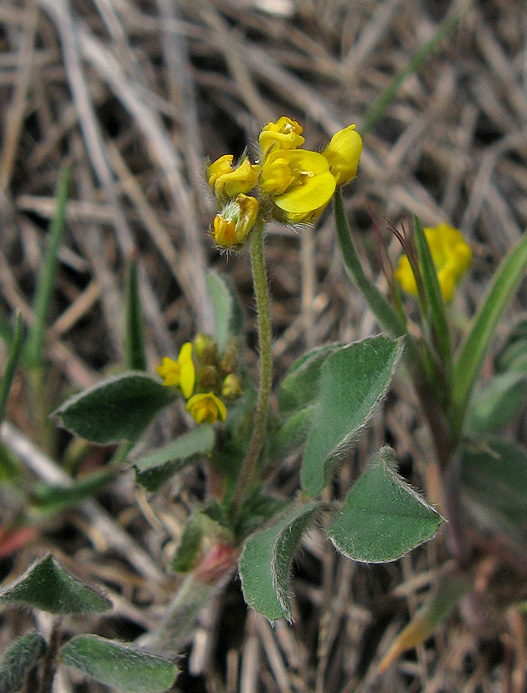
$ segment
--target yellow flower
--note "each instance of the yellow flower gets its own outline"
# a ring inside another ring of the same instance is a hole
[[[258,202],[254,197],[248,196],[242,193],[237,196],[235,200],[231,200],[215,217],[211,234],[218,246],[229,248],[236,248],[243,244],[254,224],[258,215],[259,206]]]
[[[222,421],[225,420],[227,411],[225,405],[213,392],[194,395],[187,403],[187,409],[198,424],[204,422],[211,424],[215,422],[218,418]]]
[[[207,176],[208,183],[215,193],[216,197],[220,200],[236,197],[239,193],[248,193],[256,184],[260,170],[259,166],[251,164],[250,160],[245,156],[237,168],[232,167],[233,156],[228,154],[221,157],[210,165],[208,169]]]
[[[452,299],[455,287],[463,274],[469,267],[472,257],[472,251],[458,230],[446,224],[441,224],[436,227],[428,227],[424,229],[425,234],[436,270],[443,299],[448,302]],[[403,255],[399,261],[395,276],[404,291],[413,295],[417,295],[417,285],[407,256]]]
[[[260,182],[261,189],[272,195],[274,204],[284,212],[287,219],[292,222],[303,222],[312,221],[320,214],[331,198],[336,188],[335,177],[330,173],[328,160],[321,154],[307,150],[296,149],[294,150],[277,150],[270,153],[262,168]]]
[[[192,357],[192,344],[188,342],[182,345],[177,362],[168,357],[163,357],[161,366],[156,369],[159,376],[164,379],[163,386],[169,386],[180,387],[183,394],[186,399],[190,397],[194,388],[195,378],[195,369]]]
[[[259,137],[259,142],[261,147],[262,159],[263,161],[272,150],[290,150],[298,148],[304,143],[305,139],[301,134],[303,129],[298,123],[283,115],[276,123],[268,123],[262,130]]]
[[[355,129],[355,125],[353,124],[346,128],[335,133],[326,149],[321,154],[328,160],[331,172],[335,177],[337,185],[343,185],[349,183],[356,175],[360,157],[362,150],[362,139]]]

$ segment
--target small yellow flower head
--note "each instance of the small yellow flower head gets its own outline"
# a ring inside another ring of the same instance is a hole
[[[355,129],[355,125],[353,124],[346,128],[335,133],[326,149],[321,154],[328,160],[331,172],[335,178],[338,186],[348,184],[356,175],[360,157],[362,150],[362,139]]]
[[[428,227],[424,229],[425,234],[436,270],[443,299],[448,302],[452,299],[455,288],[464,272],[468,269],[472,258],[472,251],[458,230],[446,224],[441,224],[436,227]],[[403,290],[413,295],[417,295],[417,285],[407,256],[403,255],[399,261],[395,276]]]
[[[252,164],[248,158],[245,156],[237,168],[233,168],[232,163],[233,155],[224,155],[210,165],[207,174],[207,178],[209,185],[213,190],[218,200],[223,201],[235,197],[241,193],[247,193],[256,185],[261,167]]]
[[[274,204],[284,212],[287,220],[294,223],[312,221],[320,214],[331,198],[336,188],[335,178],[330,171],[328,160],[321,154],[307,150],[295,149],[297,150],[277,150],[270,153],[262,168],[260,183],[261,189],[272,195]]]
[[[221,394],[223,398],[230,399],[234,399],[238,397],[241,393],[241,383],[239,378],[233,372],[225,377],[221,387]]]
[[[211,424],[215,422],[218,418],[222,421],[225,420],[227,411],[225,405],[213,392],[193,395],[187,403],[187,409],[198,424],[204,422]]]
[[[163,385],[166,386],[180,387],[183,394],[186,399],[190,397],[194,388],[195,378],[195,369],[192,357],[192,346],[189,341],[182,346],[178,357],[177,362],[168,357],[163,357],[161,366],[156,369],[159,376],[164,380]]]
[[[211,233],[217,245],[226,248],[236,248],[242,245],[246,239],[256,220],[258,215],[259,206],[258,202],[254,197],[248,196],[242,193],[237,196],[235,200],[231,200],[215,217]]]
[[[261,131],[259,138],[263,161],[271,151],[278,150],[291,150],[302,146],[305,140],[301,134],[303,129],[298,123],[283,115],[276,123],[268,123]]]

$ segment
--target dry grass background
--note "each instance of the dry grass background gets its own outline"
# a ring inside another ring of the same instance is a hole
[[[210,265],[229,274],[243,299],[250,329],[249,345],[254,348],[254,318],[248,259],[243,255],[226,258],[213,250],[207,231],[214,210],[203,184],[203,160],[231,152],[237,155],[256,138],[261,125],[286,113],[303,123],[308,147],[322,146],[336,130],[354,121],[359,127],[372,104],[456,5],[432,0],[4,0],[0,5],[0,308],[4,317],[18,308],[28,323],[32,321],[31,300],[60,167],[68,160],[73,166],[73,188],[67,210],[67,233],[61,252],[48,353],[56,402],[72,391],[94,383],[123,355],[122,290],[125,261],[135,247],[139,252],[150,367],[200,329],[208,331],[211,315],[204,288],[204,273]],[[316,531],[306,539],[295,585],[295,623],[271,626],[255,613],[245,614],[237,582],[206,612],[190,643],[176,691],[522,691],[526,681],[527,647],[524,622],[518,610],[491,612],[488,603],[470,611],[468,619],[454,613],[432,639],[378,676],[377,666],[388,645],[425,598],[447,558],[442,537],[395,564],[371,568],[340,559]],[[368,209],[384,229],[384,216],[396,223],[418,214],[425,224],[451,223],[467,234],[475,254],[473,269],[451,311],[461,329],[476,305],[494,267],[521,234],[527,220],[527,6],[520,0],[476,1],[427,62],[401,86],[392,104],[366,138],[358,179],[345,192],[350,218],[375,272],[379,269]],[[34,556],[49,548],[76,573],[107,588],[116,608],[109,619],[66,623],[71,633],[91,631],[128,641],[156,622],[176,581],[164,572],[189,508],[204,493],[199,473],[186,473],[149,506],[135,491],[129,471],[102,496],[51,521],[24,549],[0,563],[2,577],[26,567]],[[278,376],[307,347],[333,339],[354,340],[376,332],[375,321],[348,280],[338,253],[331,214],[325,215],[314,234],[272,229],[267,242]],[[424,472],[432,447],[402,372],[384,411],[359,446],[353,468],[343,472],[341,482],[347,485],[374,447],[387,440],[396,448],[404,474],[433,498],[435,490]],[[30,443],[33,432],[22,383],[17,382],[10,413],[12,444],[37,478],[59,480],[64,472]],[[108,690],[64,672],[57,680],[56,692]],[[2,646],[31,621],[10,612],[2,616]],[[501,328],[501,339],[526,306],[524,289]],[[156,439],[169,435],[173,421],[165,421]],[[526,440],[518,422],[507,433]],[[297,460],[290,460],[289,478],[294,486]],[[101,463],[94,450],[87,464]]]

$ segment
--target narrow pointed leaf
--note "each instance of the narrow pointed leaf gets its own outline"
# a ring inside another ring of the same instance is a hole
[[[291,619],[289,584],[291,566],[294,552],[303,532],[316,517],[319,507],[317,503],[311,502],[304,505],[295,505],[265,528],[255,533],[247,540],[240,559],[240,574],[244,596],[246,603],[271,621],[281,618]]]
[[[486,441],[481,448],[466,445],[463,450],[461,460],[461,489],[469,512],[483,528],[494,533],[501,533],[508,537],[523,554],[527,541],[527,452],[524,448],[506,441],[495,438]]]
[[[162,692],[172,687],[178,672],[176,665],[170,660],[134,647],[93,635],[80,635],[71,639],[59,652],[59,660],[90,676],[100,683],[126,691],[150,693]]]
[[[139,289],[137,259],[134,255],[128,261],[126,277],[126,318],[125,322],[126,330],[125,338],[126,356],[126,367],[131,370],[146,371],[147,367],[144,338],[142,311]]]
[[[34,631],[26,634],[15,641],[4,653],[0,660],[0,693],[12,693],[21,689],[24,684],[25,678],[35,663],[45,652],[47,648],[45,640],[38,632]]]
[[[204,424],[179,437],[171,443],[133,461],[136,469],[136,479],[147,491],[155,491],[178,471],[197,458],[210,454],[214,446],[215,440],[215,435],[213,427]]]
[[[497,428],[506,424],[520,411],[527,399],[527,372],[506,372],[495,376],[480,390],[475,393],[471,400],[467,415],[467,421],[465,431],[468,437],[477,438],[490,433]]]
[[[33,366],[42,364],[44,339],[47,322],[57,276],[58,251],[62,240],[65,220],[67,200],[71,178],[71,166],[66,166],[61,170],[57,186],[56,197],[57,209],[51,222],[41,270],[39,276],[33,305],[35,320],[30,330],[27,341],[26,354],[28,360]]]
[[[301,475],[302,486],[308,495],[315,495],[320,493],[329,480],[332,473],[345,456],[385,395],[393,375],[402,350],[402,341],[379,336],[340,348],[326,358],[322,367],[317,407],[313,415],[313,424],[308,436],[304,454]]]
[[[372,463],[348,493],[343,508],[331,522],[328,528],[328,535],[339,552],[357,561],[377,563],[393,561],[417,546],[433,537],[444,520],[422,497],[396,473],[396,461],[394,451],[387,446],[381,449],[374,458]]]
[[[416,237],[416,244],[421,272],[430,312],[430,317],[432,325],[434,344],[440,355],[447,381],[450,387],[452,363],[452,352],[449,327],[446,315],[445,305],[441,291],[436,270],[422,224],[418,218],[414,216],[414,222]]]
[[[50,485],[39,487],[33,490],[33,503],[30,512],[34,514],[60,512],[100,493],[120,473],[116,467],[101,469],[74,481],[70,486]]]
[[[15,325],[11,342],[9,348],[7,360],[0,384],[0,424],[4,417],[5,409],[14,377],[17,364],[20,357],[23,345],[24,335],[24,329],[23,320],[21,314],[17,312],[15,320]]]
[[[58,614],[81,613],[97,613],[106,611],[112,608],[112,602],[100,592],[64,569],[53,556],[49,555],[37,561],[22,575],[14,582],[0,590],[0,605],[10,604],[27,606]]]
[[[214,335],[218,348],[219,353],[222,353],[228,345],[229,339],[240,335],[243,329],[243,316],[237,295],[226,277],[214,271],[210,271],[207,275],[206,281],[208,290],[212,301],[214,313],[215,334]]]
[[[493,338],[498,324],[527,270],[527,232],[523,237],[501,262],[495,273],[492,281],[474,318],[470,329],[455,359],[454,368],[453,386],[454,424],[461,426],[469,399],[476,380],[479,374],[484,357]]]
[[[107,444],[124,440],[131,441],[137,440],[160,410],[174,401],[176,394],[169,388],[165,387],[157,380],[149,375],[139,372],[127,372],[106,380],[72,397],[62,404],[54,413],[59,418],[61,425],[82,437],[99,444]]]

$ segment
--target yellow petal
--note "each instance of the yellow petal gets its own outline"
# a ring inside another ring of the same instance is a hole
[[[356,175],[360,157],[362,150],[362,139],[355,129],[355,124],[337,132],[332,138],[328,146],[322,153],[324,157],[328,160],[331,172],[335,177],[337,185],[343,185],[350,182]]]
[[[262,154],[262,159],[265,159],[270,152],[274,150],[289,150],[298,148],[304,143],[305,139],[301,136],[302,128],[297,122],[283,115],[276,123],[269,123],[263,128],[259,138]]]
[[[161,365],[156,368],[158,375],[164,380],[163,385],[166,386],[178,386],[180,379],[180,367],[178,363],[169,357],[163,357]]]

